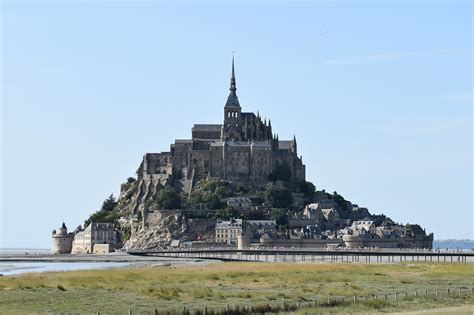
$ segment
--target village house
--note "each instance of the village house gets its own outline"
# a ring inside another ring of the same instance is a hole
[[[228,209],[229,208],[231,208],[239,210],[243,212],[247,212],[251,210],[252,205],[252,201],[248,198],[238,197],[231,197],[233,198],[228,198],[226,201]]]
[[[110,252],[115,249],[118,244],[118,239],[117,232],[114,228],[113,223],[101,223],[93,222],[82,231],[75,234],[74,239],[72,246],[72,254],[87,253],[106,253]]]
[[[363,220],[359,221],[354,221],[350,229],[352,231],[352,235],[375,235],[376,233],[376,227],[373,221],[369,220]]]
[[[232,218],[227,221],[222,220],[218,220],[216,224],[215,232],[215,236],[216,242],[224,243],[228,245],[237,245],[237,240],[238,236],[242,233],[242,226],[243,224],[242,219],[236,219]]]

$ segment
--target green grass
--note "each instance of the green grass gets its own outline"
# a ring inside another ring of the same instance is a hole
[[[69,272],[36,273],[14,276],[0,277],[0,313],[52,312],[101,313],[125,313],[130,308],[137,312],[151,311],[156,308],[162,310],[181,310],[184,305],[193,309],[202,309],[206,305],[210,308],[219,308],[226,305],[281,305],[285,302],[290,304],[303,303],[327,303],[328,297],[334,301],[346,297],[390,293],[419,290],[420,296],[397,301],[371,300],[355,303],[343,302],[309,310],[302,309],[297,313],[353,313],[382,312],[436,308],[460,305],[474,305],[474,295],[466,294],[424,298],[424,290],[445,289],[449,287],[472,287],[474,277],[474,266],[469,264],[428,263],[371,264],[329,263],[219,263],[205,266],[175,267],[157,267],[77,271]]]

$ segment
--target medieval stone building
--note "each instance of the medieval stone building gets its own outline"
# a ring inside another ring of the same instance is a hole
[[[279,140],[277,135],[273,134],[271,122],[262,119],[259,114],[255,114],[251,112],[242,112],[237,93],[234,66],[234,60],[232,60],[232,71],[230,83],[230,93],[224,108],[224,118],[222,124],[195,124],[192,129],[192,138],[185,140],[177,140],[172,144],[169,152],[153,153],[146,153],[138,171],[138,178],[144,183],[146,194],[151,194],[157,189],[159,185],[164,183],[172,176],[180,180],[181,190],[188,191],[192,188],[193,182],[196,176],[209,179],[218,179],[231,181],[241,184],[259,185],[268,181],[268,176],[280,166],[284,165],[291,170],[292,177],[297,180],[305,180],[305,167],[297,153],[297,146],[296,137],[291,140]]]

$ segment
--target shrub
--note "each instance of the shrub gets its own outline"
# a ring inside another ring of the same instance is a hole
[[[284,209],[281,209],[274,208],[269,211],[269,216],[272,220],[276,220],[277,225],[283,226],[287,226],[288,224],[288,215],[286,210]]]
[[[302,194],[303,192],[305,196],[309,198],[312,198],[314,194],[316,189],[314,184],[308,181],[303,181],[299,182],[299,189]]]
[[[265,191],[264,196],[265,194],[265,201],[268,206],[276,208],[284,208],[289,206],[292,202],[292,197],[291,192],[287,187],[268,186]]]
[[[107,199],[105,199],[100,210],[90,215],[90,217],[85,221],[84,226],[86,227],[92,222],[106,222],[115,223],[120,216],[117,207],[118,203],[112,193]]]
[[[156,201],[162,209],[179,209],[181,206],[181,197],[172,187],[166,186],[159,190],[156,196]]]

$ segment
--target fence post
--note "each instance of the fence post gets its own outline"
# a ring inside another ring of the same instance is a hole
[[[158,315],[158,311],[156,308],[154,311],[154,315]],[[184,315],[184,312],[183,313]]]
[[[428,296],[428,289],[426,289],[425,292],[425,296]]]
[[[132,315],[132,310],[130,309],[129,308],[128,315]]]
[[[353,301],[356,302],[357,302],[357,296],[353,296]]]
[[[406,300],[408,297],[408,292],[406,290],[405,295]]]
[[[447,293],[449,296],[450,292],[450,289],[448,287],[447,289]]]
[[[438,297],[439,291],[438,293],[438,289],[437,287],[435,293],[436,297]]]
[[[317,300],[314,300],[314,307],[317,307]]]
[[[418,293],[415,289],[415,297],[419,296],[418,295]]]
[[[207,315],[208,313],[208,309],[207,305],[205,306],[204,307],[204,315]]]
[[[230,309],[230,304],[227,304],[226,306],[226,310],[229,311]]]
[[[384,300],[387,301],[387,294],[384,295]]]
[[[459,294],[461,294],[461,292],[462,288],[459,288]]]
[[[395,293],[394,298],[395,296],[395,301],[399,300],[398,299],[398,293]]]
[[[296,303],[298,310],[300,307],[300,301],[296,301],[298,302]]]

